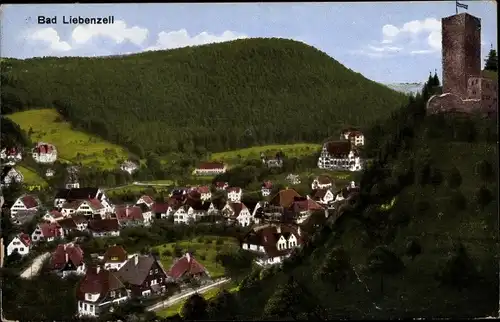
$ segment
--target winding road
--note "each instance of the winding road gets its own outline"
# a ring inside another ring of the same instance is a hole
[[[36,257],[28,268],[27,268],[21,273],[20,277],[24,279],[29,279],[37,275],[40,270],[42,267],[45,260],[50,256],[50,252],[46,252]]]
[[[231,278],[223,278],[223,279],[216,281],[211,284],[204,286],[192,291],[172,297],[164,301],[155,304],[147,308],[147,311],[155,311],[167,308],[178,303],[192,295],[196,293],[202,294],[218,286],[222,285],[231,281]]]

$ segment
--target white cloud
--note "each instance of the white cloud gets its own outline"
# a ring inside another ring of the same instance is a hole
[[[194,36],[190,36],[186,29],[180,29],[182,30],[168,32],[162,31],[158,34],[156,44],[145,49],[148,50],[154,50],[178,48],[183,47],[201,45],[205,44],[223,42],[238,39],[248,38],[247,35],[236,33],[228,30],[219,35],[212,34],[207,32],[203,32]]]
[[[387,24],[382,27],[382,39],[377,43],[380,45],[370,45],[358,52],[372,57],[391,56],[395,54],[426,54],[439,53],[441,49],[441,21],[434,18],[426,18],[428,19],[410,21],[398,26]]]
[[[44,43],[44,45],[48,47],[51,51],[56,52],[63,52],[71,50],[71,45],[65,41],[61,41],[60,37],[57,31],[51,27],[47,27],[49,28],[44,28],[36,30],[28,34],[28,39]]]
[[[168,49],[222,42],[249,37],[247,35],[228,30],[220,34],[216,34],[205,31],[191,36],[186,29],[182,29],[175,31],[163,31],[159,32],[156,38],[148,41],[149,31],[147,28],[139,26],[127,26],[125,21],[119,20],[111,25],[77,25],[70,33],[69,39],[65,40],[61,40],[61,33],[53,27],[31,29],[27,29],[22,35],[25,46],[30,46],[36,56],[63,56],[67,55],[78,56],[87,56],[120,55],[125,53],[116,49],[116,45],[127,43],[133,44],[140,49],[133,51],[134,52],[153,50]],[[94,39],[103,39],[108,40],[104,43],[95,43]],[[126,53],[131,53],[131,48],[127,48]]]
[[[103,37],[111,39],[118,44],[128,41],[139,46],[148,38],[148,29],[136,26],[132,27],[128,27],[124,21],[118,19],[114,24],[104,25],[78,25],[73,31],[71,37],[76,44],[85,44],[95,37]]]

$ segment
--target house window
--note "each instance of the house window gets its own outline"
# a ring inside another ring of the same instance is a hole
[[[22,247],[18,250],[21,252],[25,251],[24,250],[24,248]]]
[[[158,272],[158,269],[155,269],[155,274],[159,273]]]

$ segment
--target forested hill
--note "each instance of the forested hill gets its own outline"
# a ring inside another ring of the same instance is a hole
[[[267,143],[284,143],[302,141],[319,141],[337,132],[344,125],[364,126],[400,107],[405,98],[404,95],[372,81],[349,69],[319,50],[300,42],[281,39],[259,39],[255,38],[223,43],[115,57],[85,58],[36,58],[24,60],[7,59],[2,62],[2,107],[4,114],[24,109],[55,107],[78,128],[96,133],[109,140],[126,146],[138,154],[155,150],[160,153],[174,150],[190,152],[196,147],[205,146],[210,152]]]

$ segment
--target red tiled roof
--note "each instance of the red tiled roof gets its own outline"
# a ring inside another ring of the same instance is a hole
[[[325,196],[328,191],[328,189],[318,189],[313,192],[313,198],[317,200],[321,199]]]
[[[106,262],[123,262],[127,260],[128,256],[128,255],[126,251],[123,247],[118,245],[114,245],[114,246],[109,247],[106,251],[103,257],[103,261]]]
[[[100,201],[100,200],[92,198],[87,201],[90,207],[94,209],[94,210],[98,210],[104,208],[104,207]]]
[[[333,155],[338,156],[348,155],[351,150],[351,143],[348,141],[331,141],[326,143],[326,147],[328,152]]]
[[[234,217],[236,217],[240,214],[242,210],[247,209],[247,207],[242,203],[229,203],[229,205],[233,211],[234,213]]]
[[[40,223],[39,226],[40,229],[44,238],[60,237],[61,236],[61,232],[60,230],[61,226],[56,222],[57,223]]]
[[[197,188],[197,191],[201,194],[208,193],[210,192],[210,188],[207,186],[201,186]]]
[[[35,151],[39,153],[39,154],[52,153],[52,152],[54,149],[53,145],[49,144],[42,143],[38,143],[35,148]]]
[[[201,197],[201,193],[196,190],[191,190],[188,194],[188,198],[195,199],[200,199]]]
[[[52,217],[58,219],[56,218],[61,218],[63,216],[62,213],[56,210],[52,210],[51,209],[50,214]]]
[[[24,205],[27,209],[30,209],[38,206],[38,203],[35,197],[28,195],[26,195],[22,197],[22,201]]]
[[[186,274],[191,275],[198,274],[206,272],[205,268],[199,263],[196,260],[193,256],[189,254],[185,254],[185,255],[176,261],[169,270],[168,275],[174,278],[174,279],[178,279]]]
[[[317,177],[317,179],[318,183],[324,185],[328,184],[332,184],[333,182],[333,181],[329,176],[325,175],[321,175]]]
[[[227,189],[228,194],[230,192],[240,193],[241,192],[241,188],[239,187],[231,187]]]
[[[279,191],[272,199],[271,198],[270,204],[276,206],[280,206],[284,208],[288,208],[294,201],[294,198],[298,197],[302,197],[293,189],[287,189]]]
[[[169,205],[168,203],[154,203],[152,206],[152,212],[155,213],[166,213],[168,211]]]
[[[311,199],[307,199],[305,200],[297,201],[293,202],[292,206],[291,207],[294,212],[315,211],[320,210],[324,210],[324,208],[315,201]]]
[[[21,233],[17,236],[21,242],[27,247],[29,247],[31,244],[31,239],[29,235],[24,233]]]
[[[137,206],[127,206],[123,207],[124,206],[115,208],[116,217],[119,221],[134,220],[142,221],[144,219],[141,208]]]
[[[65,218],[57,222],[62,228],[67,229],[75,229],[77,228],[77,224],[76,224],[74,219],[72,218]]]
[[[264,183],[263,181],[262,188],[271,189],[272,187],[272,182],[270,181],[265,181]]]
[[[117,219],[115,218],[111,218],[113,219],[102,219],[90,220],[88,225],[88,229],[94,232],[103,232],[118,231],[119,229],[119,224]]]
[[[51,266],[55,269],[62,269],[70,259],[75,266],[80,266],[83,262],[84,257],[83,252],[79,245],[69,244],[59,244],[52,255],[51,262]]]
[[[215,183],[215,185],[216,187],[221,189],[228,186],[228,182],[219,182],[221,181]]]
[[[70,209],[77,210],[84,201],[85,200],[76,200],[74,201],[68,202],[63,204],[62,207],[64,209]]]
[[[142,199],[145,203],[149,204],[153,204],[154,202],[153,198],[147,195],[144,195],[142,196],[138,199]]]
[[[123,283],[117,278],[116,273],[107,270],[101,269],[97,273],[95,269],[89,269],[84,277],[79,284],[77,290],[77,298],[80,300],[85,300],[85,293],[100,294],[100,299],[102,299],[110,290],[114,290],[124,288]]]
[[[222,169],[225,167],[224,163],[220,162],[205,162],[198,165],[197,169],[209,170],[216,169]]]
[[[276,245],[281,236],[288,240],[291,234],[295,236],[297,240],[297,244],[300,245],[304,242],[298,233],[298,227],[290,225],[280,225],[281,232],[279,234],[276,226],[268,226],[255,230],[250,231],[244,238],[244,242],[255,245],[263,246],[267,256],[271,257],[275,257],[284,255],[290,252],[290,249],[278,250]]]

